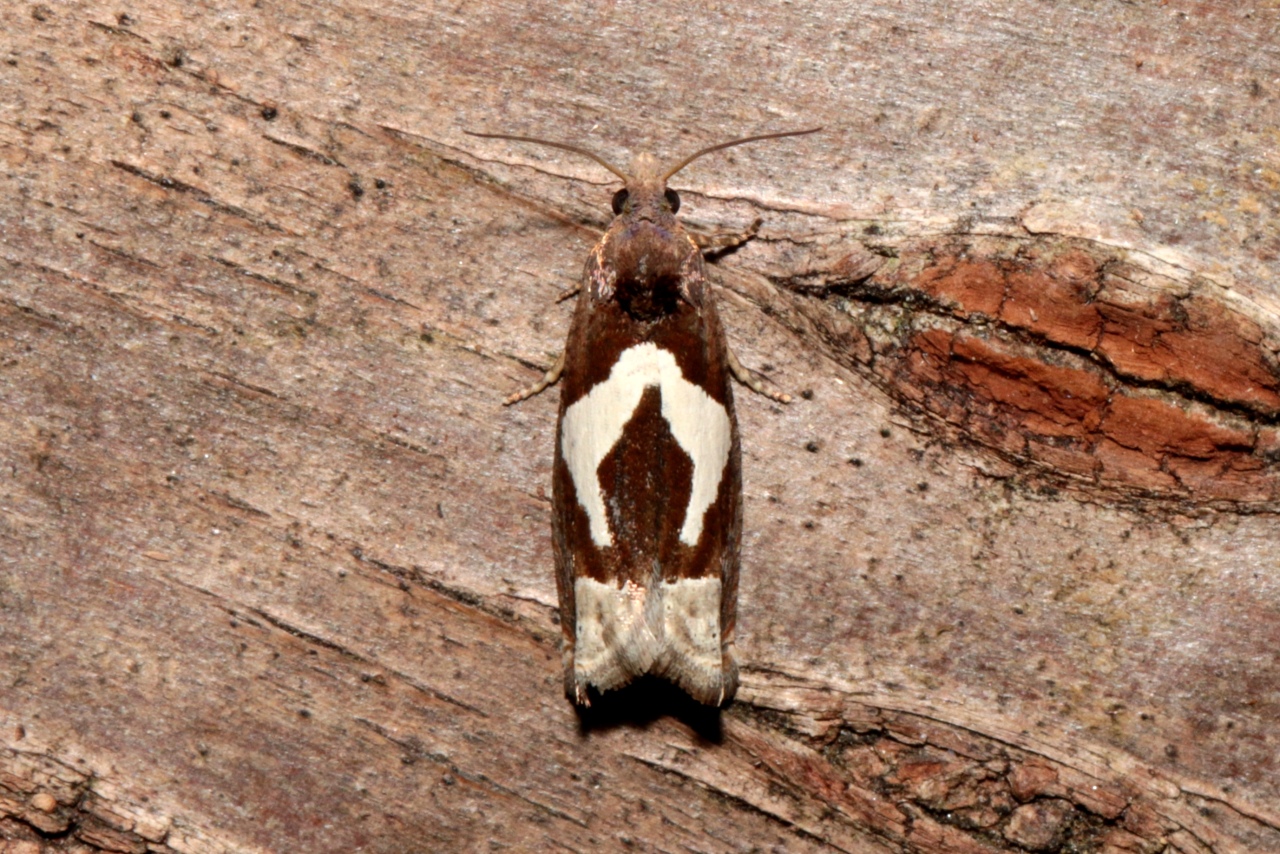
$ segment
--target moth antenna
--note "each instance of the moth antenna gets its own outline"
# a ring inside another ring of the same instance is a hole
[[[532,137],[497,133],[484,133],[464,131],[468,135],[483,138],[501,139],[531,143],[561,149],[588,157],[595,161],[626,182],[631,180],[630,176],[591,151],[574,145]],[[743,142],[748,140],[738,140]]]
[[[756,141],[811,134],[820,131],[824,128],[820,126],[804,130],[780,132],[753,136],[733,140],[708,147],[700,150],[689,156],[667,171],[662,180],[665,182],[693,161],[707,154],[727,148]]]

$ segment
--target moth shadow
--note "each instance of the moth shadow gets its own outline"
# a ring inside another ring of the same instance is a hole
[[[598,731],[604,732],[621,727],[646,729],[662,718],[674,718],[689,727],[701,740],[718,745],[723,739],[721,717],[722,709],[700,703],[671,683],[653,676],[644,676],[624,688],[599,694],[592,690],[590,707],[577,707],[580,734],[585,735]]]

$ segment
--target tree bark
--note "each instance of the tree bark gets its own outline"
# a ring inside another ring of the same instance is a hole
[[[704,7],[681,3],[132,3],[7,4],[0,127],[0,403],[0,851],[271,851],[634,850],[1259,852],[1280,850],[1280,529],[1279,48],[1275,10],[1234,3],[886,2]],[[581,265],[607,218],[613,176],[567,152],[463,135],[468,128],[564,139],[624,165],[637,150],[671,159],[736,136],[818,125],[823,134],[746,146],[698,162],[677,177],[687,223],[706,232],[761,228],[742,247],[712,254],[721,309],[740,358],[798,398],[786,408],[742,390],[746,535],[739,609],[740,695],[722,714],[645,682],[579,717],[562,696],[549,526],[555,392],[504,409],[502,398],[536,378],[560,350]]]

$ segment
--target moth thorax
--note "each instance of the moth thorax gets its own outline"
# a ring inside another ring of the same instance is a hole
[[[609,241],[607,255],[616,272],[615,285],[616,298],[623,309],[638,319],[649,320],[676,311],[690,247],[682,232],[664,226],[675,225],[673,216],[669,224],[643,220],[626,223],[620,240]]]

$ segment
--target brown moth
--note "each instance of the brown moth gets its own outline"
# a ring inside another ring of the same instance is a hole
[[[562,356],[539,383],[508,398],[508,404],[527,398],[560,381],[562,387],[553,478],[553,534],[562,629],[566,695],[578,705],[589,705],[588,687],[604,693],[647,673],[669,679],[701,703],[719,706],[734,696],[738,677],[733,645],[742,520],[740,446],[730,378],[785,404],[789,396],[771,393],[743,369],[729,349],[706,276],[702,252],[675,216],[681,199],[666,181],[704,154],[749,142],[813,133],[817,128],[746,137],[705,148],[668,167],[644,152],[635,157],[629,174],[579,146],[504,134],[471,134],[555,147],[590,157],[623,180],[625,186],[613,196],[614,219],[587,259],[576,309]]]

